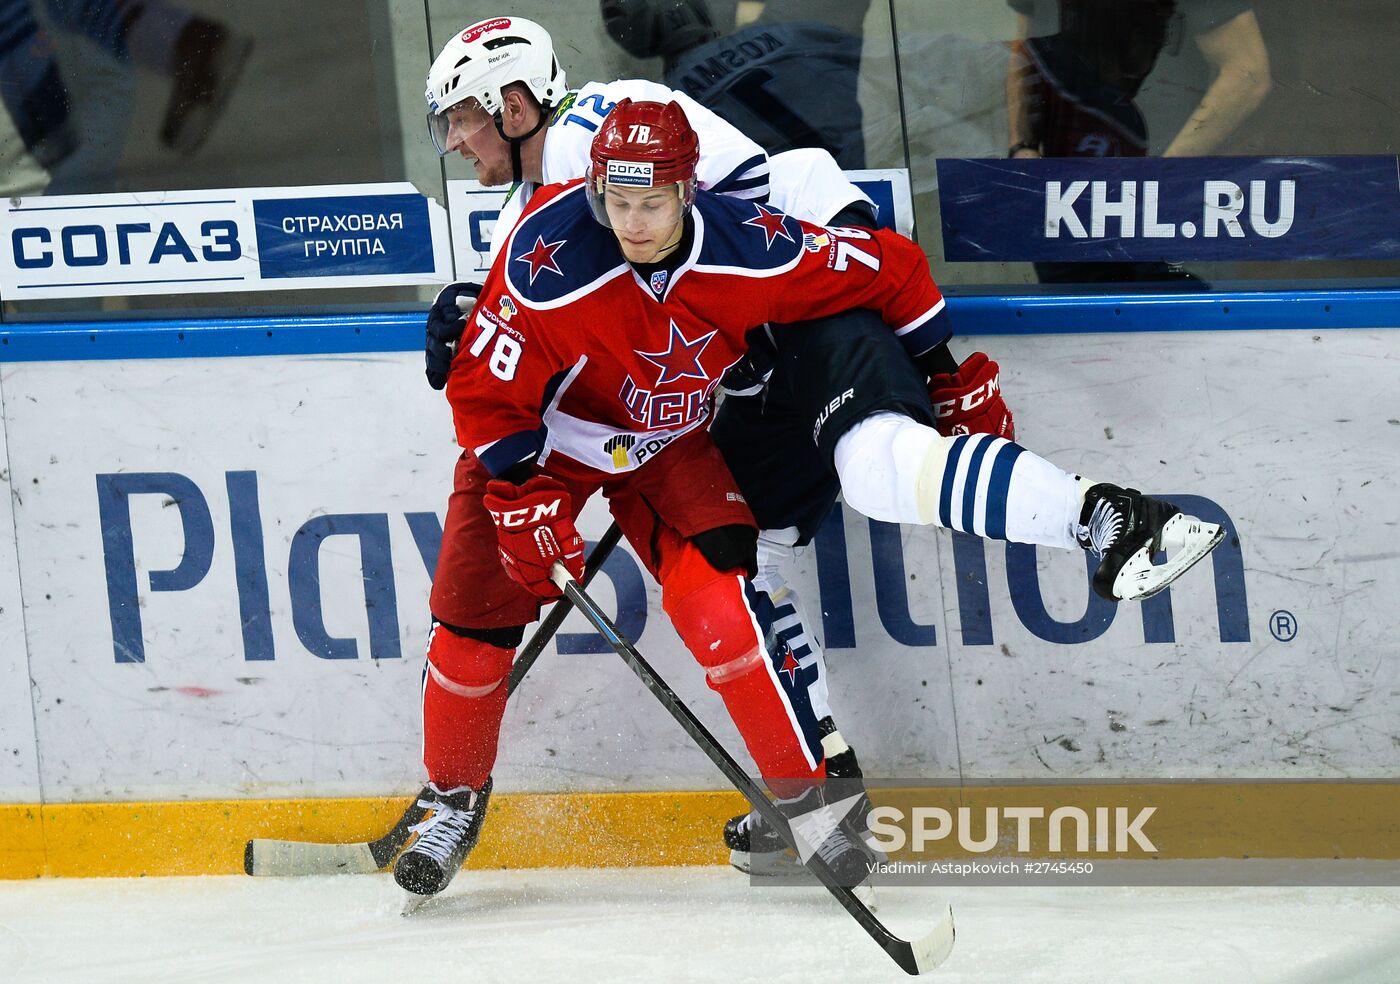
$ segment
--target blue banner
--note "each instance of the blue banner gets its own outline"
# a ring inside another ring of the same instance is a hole
[[[878,228],[894,229],[896,225],[895,187],[890,179],[866,179],[851,181],[870,198],[876,207]]]
[[[334,276],[383,276],[433,272],[434,252],[427,202],[421,195],[397,194],[303,198],[254,199],[253,206],[262,279]]]
[[[937,162],[945,258],[949,261],[1191,261],[1400,259],[1400,177],[1395,156],[1298,158],[1147,158],[945,159]]]

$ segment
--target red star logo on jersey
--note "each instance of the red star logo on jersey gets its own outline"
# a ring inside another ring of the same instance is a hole
[[[525,262],[530,266],[529,279],[531,286],[540,270],[547,270],[562,277],[562,272],[555,262],[554,255],[558,249],[564,245],[566,240],[546,244],[541,237],[537,237],[536,243],[530,251],[516,258],[516,262]]]
[[[779,671],[788,675],[790,686],[795,686],[796,682],[796,675],[801,668],[791,649],[785,646],[785,657]]]
[[[745,225],[751,225],[762,229],[766,237],[765,248],[770,249],[774,241],[780,236],[790,242],[795,242],[784,226],[785,216],[781,213],[773,211],[762,205],[755,205],[759,214],[743,223]]]
[[[655,385],[659,387],[682,378],[692,378],[705,380],[709,378],[699,360],[705,348],[717,332],[712,331],[693,341],[686,339],[673,319],[670,323],[670,336],[667,351],[650,353],[633,350],[636,354],[661,368],[661,373]]]

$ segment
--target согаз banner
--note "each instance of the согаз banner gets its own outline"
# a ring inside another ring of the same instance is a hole
[[[442,283],[451,279],[445,212],[407,183],[387,184],[22,198],[11,200],[0,214],[0,295],[8,300],[148,294],[176,294],[304,288],[387,286]]]

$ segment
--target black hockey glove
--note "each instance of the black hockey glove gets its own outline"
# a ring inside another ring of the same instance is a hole
[[[425,352],[426,376],[431,387],[441,391],[445,386],[458,341],[463,333],[467,319],[481,290],[481,285],[454,282],[441,291],[431,307],[427,318]]]
[[[748,350],[742,359],[727,370],[720,382],[720,388],[725,394],[733,396],[752,396],[762,392],[776,365],[777,351],[768,329],[768,325],[751,330],[747,333]]]

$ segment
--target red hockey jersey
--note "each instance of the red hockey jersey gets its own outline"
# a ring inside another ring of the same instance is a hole
[[[693,210],[694,234],[690,251],[673,274],[657,273],[649,284],[626,262],[612,233],[594,220],[580,180],[538,190],[496,259],[458,346],[447,388],[459,441],[495,475],[534,454],[551,470],[589,480],[642,467],[675,438],[705,423],[718,380],[745,352],[747,331],[766,322],[796,323],[862,306],[877,310],[913,355],[923,354],[950,336],[943,300],[919,246],[889,230],[825,229],[805,224],[761,204],[700,192]]]

